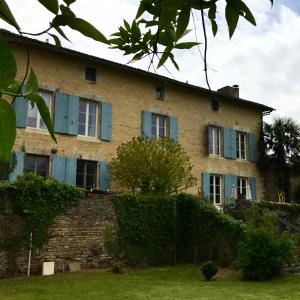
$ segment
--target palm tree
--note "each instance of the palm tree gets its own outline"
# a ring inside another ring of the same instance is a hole
[[[284,191],[287,199],[290,199],[290,178],[292,174],[300,174],[300,126],[290,118],[276,118],[273,124],[264,123],[264,135],[263,133],[264,149],[265,153],[263,158],[266,166],[268,166],[269,170],[273,171],[277,178],[277,185],[278,189]]]

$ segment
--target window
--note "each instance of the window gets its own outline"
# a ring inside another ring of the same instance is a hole
[[[97,168],[97,162],[82,160],[77,160],[77,168],[76,181],[76,185],[88,189],[94,189],[96,188]]]
[[[168,135],[167,122],[167,117],[162,115],[152,114],[152,128],[151,126],[152,132],[152,137],[156,137],[156,138],[169,136]]]
[[[239,199],[240,197],[244,199],[246,199],[247,192],[247,188],[248,182],[247,178],[239,177],[238,179],[237,186],[238,184],[237,188],[238,194]]]
[[[209,154],[211,154],[219,156],[221,155],[221,128],[213,126],[209,126],[208,128],[209,150]]]
[[[86,136],[91,137],[96,137],[97,112],[97,103],[88,101],[80,100],[79,105],[79,109],[78,130],[78,135]]]
[[[33,108],[30,103],[28,106],[28,114],[27,121],[28,127],[40,129],[46,129],[46,126],[41,117],[36,105]],[[45,101],[45,102],[49,109],[50,115],[51,115],[52,95],[52,93],[50,92],[45,91],[41,91],[40,90],[39,95],[42,96]]]
[[[246,137],[247,137],[246,133],[238,132],[236,134],[236,155],[237,159],[240,159],[245,160],[246,158]]]
[[[210,175],[210,202],[214,204],[215,205],[220,205],[222,204],[221,189],[221,176],[217,175]]]
[[[160,100],[164,100],[165,93],[164,92],[164,88],[162,87],[156,87],[155,91],[156,95],[156,99]]]
[[[86,67],[85,74],[85,79],[92,82],[96,82],[96,69],[91,67]]]
[[[31,172],[37,175],[43,176],[44,177],[48,177],[49,163],[49,157],[45,156],[35,155],[26,154],[24,161],[24,173],[29,173]]]

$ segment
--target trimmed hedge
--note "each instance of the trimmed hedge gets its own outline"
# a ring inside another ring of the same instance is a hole
[[[133,265],[151,265],[161,263],[171,263],[176,261],[187,262],[191,262],[206,259],[214,259],[222,263],[227,263],[234,258],[234,254],[236,251],[237,243],[244,233],[244,226],[238,221],[217,211],[215,208],[205,202],[202,198],[186,194],[174,195],[155,195],[135,194],[116,195],[112,198],[118,223],[117,237],[120,247],[114,247],[114,249],[123,249],[123,253],[111,253],[120,258],[120,256],[126,257],[127,263]],[[225,253],[225,250],[231,253]]]

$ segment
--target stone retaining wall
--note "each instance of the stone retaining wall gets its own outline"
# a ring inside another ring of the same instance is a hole
[[[51,237],[47,245],[40,252],[32,254],[32,263],[31,267],[32,273],[40,273],[43,261],[55,261],[55,271],[58,272],[68,271],[70,262],[78,262],[83,269],[94,268],[99,268],[105,266],[109,263],[110,258],[104,248],[104,234],[105,228],[109,225],[113,225],[115,221],[115,216],[112,204],[108,197],[90,196],[80,202],[79,206],[70,210],[67,214],[57,217],[53,225],[50,230]],[[19,254],[17,261],[16,274],[24,275],[27,271],[28,257],[28,252],[27,250]],[[8,268],[7,253],[0,252],[0,276],[8,276]],[[9,221],[7,215],[4,210],[4,214],[0,219],[0,235],[2,230],[8,230],[6,225]]]

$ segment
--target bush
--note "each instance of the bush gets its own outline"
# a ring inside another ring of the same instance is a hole
[[[280,274],[286,264],[292,264],[294,257],[294,245],[288,236],[277,237],[265,230],[257,229],[251,229],[246,232],[245,240],[240,244],[238,260],[237,261],[237,265],[242,271],[245,279],[254,280],[267,280],[275,276]]]
[[[242,270],[245,279],[254,280],[267,280],[281,273],[285,265],[293,263],[295,257],[294,252],[295,246],[293,240],[286,234],[279,234],[276,225],[275,216],[270,211],[261,209],[256,205],[250,208],[247,212],[247,227],[244,239],[241,242],[239,248],[239,254],[236,262],[238,267]]]
[[[122,271],[123,266],[122,262],[114,262],[112,265],[112,271],[113,273],[120,274]]]
[[[132,140],[119,146],[117,150],[117,156],[112,159],[110,170],[112,176],[121,186],[129,189],[133,192],[138,191],[145,193],[169,193],[188,188],[196,184],[196,178],[191,174],[192,166],[189,157],[178,143],[172,141],[167,138],[157,139],[151,139],[133,138]]]
[[[217,273],[218,269],[215,263],[216,262],[211,261],[207,261],[201,265],[201,271],[206,280],[210,281],[212,277]]]

